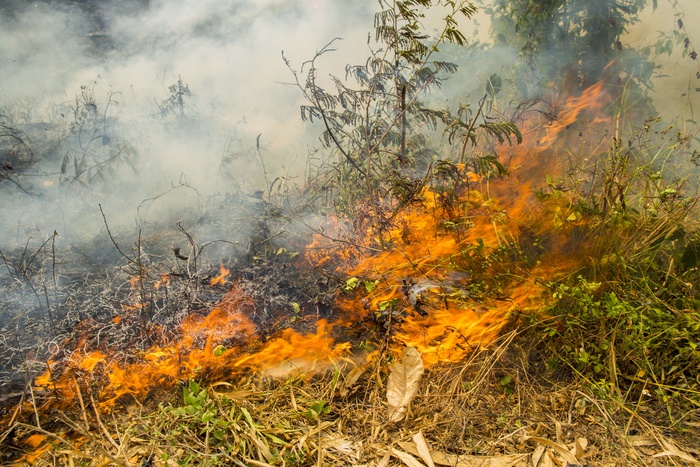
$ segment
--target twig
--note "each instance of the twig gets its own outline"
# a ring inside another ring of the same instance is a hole
[[[473,119],[471,120],[470,125],[467,130],[466,134],[460,153],[460,163],[463,163],[465,158],[467,142],[469,141],[469,136],[472,132],[476,124],[476,122],[483,110],[488,94],[484,94],[484,97],[480,101],[479,107]]]
[[[256,149],[262,166],[265,183],[267,194],[267,201],[270,202],[271,192],[271,186],[269,182],[267,173],[263,157],[261,152],[260,145],[260,140],[262,133],[259,133],[256,139]]]
[[[88,423],[86,411],[83,397],[82,396],[82,392],[80,388],[79,384],[76,378],[74,377],[73,376],[73,380],[76,386],[76,388],[78,399],[81,409],[81,416],[85,425],[86,430],[89,430],[89,423]]]
[[[255,243],[253,246],[259,246],[263,244],[268,242],[274,238],[275,238],[287,232],[283,229],[277,233],[266,238],[260,241]]]
[[[102,208],[101,204],[97,204],[102,215],[105,226],[109,237],[112,242],[119,253],[126,259],[131,263],[135,262],[134,260],[124,253],[120,248],[113,236],[111,232],[107,221],[106,216]]]
[[[35,397],[32,384],[30,383],[28,386],[30,390],[31,398],[31,402],[35,415],[36,420],[37,428],[41,429],[41,427],[39,415],[36,404]]]
[[[74,423],[63,414],[58,415],[62,420],[66,424],[80,433],[84,436],[88,438],[99,450],[113,462],[123,467],[127,467],[126,463],[117,459],[103,447],[101,443],[95,442],[94,438],[89,432],[84,430],[79,426]]]
[[[196,273],[197,267],[197,260],[200,253],[196,243],[193,238],[182,225],[182,223],[178,221],[177,226],[178,228],[187,238],[191,248],[191,253],[188,257],[187,264],[187,269],[188,275],[190,275],[190,271],[189,267],[190,263],[189,258],[193,258],[193,267]]]
[[[368,246],[360,245],[350,241],[342,239],[332,237],[327,235],[321,231],[310,226],[303,221],[301,221],[302,224],[313,232],[321,236],[334,242],[344,243],[359,249],[364,249],[375,252],[382,252],[382,249],[373,248]]]
[[[88,391],[94,412],[99,426],[105,436],[112,446],[116,448],[117,452],[121,452],[121,446],[116,443],[102,422],[100,417],[99,412],[91,391]]]

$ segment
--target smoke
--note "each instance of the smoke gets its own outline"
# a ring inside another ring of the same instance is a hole
[[[0,87],[0,107],[8,127],[17,128],[32,151],[19,160],[5,160],[17,182],[0,185],[4,199],[0,237],[6,240],[26,228],[61,234],[95,233],[103,223],[96,204],[102,204],[115,226],[133,222],[138,205],[177,186],[189,186],[188,197],[167,196],[156,202],[150,216],[166,216],[178,205],[181,211],[192,209],[192,190],[205,197],[237,190],[261,189],[263,174],[259,156],[264,157],[268,179],[279,175],[300,176],[305,162],[308,129],[298,119],[299,94],[281,83],[291,79],[281,57],[282,49],[294,63],[301,63],[336,35],[350,38],[363,37],[371,25],[372,5],[333,1],[244,1],[240,0],[93,2],[19,2],[5,4],[0,24],[0,59],[4,71]],[[329,69],[342,70],[342,63],[357,59],[350,48],[327,58]],[[260,156],[253,150],[258,134],[262,148]]]
[[[335,53],[323,55],[321,71],[342,76],[345,64],[363,63],[367,53],[366,41],[375,7],[372,2],[313,1],[175,0],[132,0],[121,2],[96,0],[81,2],[58,1],[4,2],[0,19],[0,63],[4,72],[0,84],[0,108],[7,125],[20,130],[34,153],[17,160],[2,156],[14,170],[16,183],[0,183],[5,203],[1,213],[0,238],[23,241],[21,230],[59,231],[60,235],[94,233],[103,226],[96,204],[102,204],[116,225],[132,224],[140,203],[158,196],[150,213],[153,219],[196,208],[199,199],[192,201],[192,189],[204,198],[237,190],[261,189],[264,182],[262,155],[269,180],[281,175],[292,178],[302,176],[309,145],[316,144],[317,128],[302,124],[297,111],[302,98],[297,91],[281,84],[292,79],[280,56],[282,49],[296,68],[337,35],[344,38]],[[429,97],[438,105],[481,97],[488,76],[502,72],[516,60],[517,51],[497,41],[482,55],[447,49],[447,59],[458,63],[464,72],[447,81],[442,92]],[[666,10],[663,15],[646,13],[629,35],[632,45],[640,45],[672,18]],[[678,93],[676,101],[694,98],[683,78],[660,86]],[[482,13],[463,28],[467,36],[481,23],[479,39],[486,41],[487,17]],[[187,197],[159,196],[175,186],[187,186]],[[427,27],[440,20],[429,15]],[[261,154],[256,154],[256,140],[262,144]],[[101,171],[93,167],[107,160]],[[518,86],[517,78],[506,85]]]

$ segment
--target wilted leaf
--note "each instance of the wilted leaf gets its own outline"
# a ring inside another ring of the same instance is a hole
[[[532,465],[535,467],[539,467],[542,459],[546,449],[543,445],[538,445],[535,449],[532,454]]]
[[[660,442],[665,451],[654,455],[653,457],[674,456],[678,457],[692,464],[700,464],[700,462],[688,453],[684,451],[679,448],[672,442],[661,437]]]
[[[377,467],[387,467],[389,463],[390,459],[390,452],[387,452],[378,464]]]
[[[640,435],[635,435],[633,436],[627,436],[627,441],[629,445],[634,447],[645,446],[653,446],[658,444],[655,438],[650,436]]]
[[[356,384],[359,379],[367,370],[369,366],[367,364],[362,366],[352,369],[345,378],[340,389],[340,395],[344,397],[348,394],[350,388]]]
[[[557,460],[556,463],[554,459],[554,454],[549,450],[543,447],[542,453],[538,460],[537,464],[532,464],[536,467],[556,467],[560,465]],[[573,465],[568,463],[567,463],[566,466]]]
[[[572,454],[578,459],[583,459],[586,449],[588,445],[588,440],[585,438],[577,438],[571,450]]]
[[[423,373],[423,363],[421,353],[413,347],[405,347],[400,359],[392,363],[389,367],[390,372],[388,380],[387,391],[387,397],[389,412],[389,421],[396,422],[402,420],[405,416],[406,411],[408,406],[415,396],[417,391],[420,379]]]

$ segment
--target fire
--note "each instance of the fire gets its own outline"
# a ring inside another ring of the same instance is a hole
[[[284,330],[279,336],[268,342],[260,352],[249,354],[240,358],[233,364],[235,368],[264,369],[268,374],[280,376],[285,375],[291,372],[300,371],[306,372],[313,369],[318,370],[320,365],[324,367],[345,355],[352,348],[349,342],[337,343],[330,335],[331,327],[325,319],[317,321],[317,330],[316,334],[302,335],[290,329]]]
[[[171,278],[170,274],[164,274],[160,276],[160,280],[155,283],[154,286],[155,289],[159,289],[162,286],[167,286],[170,282]]]
[[[221,284],[222,285],[226,283],[227,279],[230,274],[230,270],[226,268],[222,263],[220,266],[220,274],[217,276],[211,279],[210,284],[213,285]]]
[[[213,374],[229,377],[251,370],[259,370],[278,375],[305,371],[326,366],[347,353],[351,346],[347,343],[336,344],[330,334],[332,327],[324,320],[318,321],[316,333],[307,335],[288,329],[264,343],[259,342],[256,325],[246,316],[253,304],[241,289],[234,287],[224,298],[220,304],[205,316],[192,314],[181,323],[179,338],[170,345],[152,347],[139,355],[136,363],[124,364],[113,356],[100,351],[86,353],[74,352],[68,362],[61,362],[66,369],[59,376],[49,370],[35,380],[36,391],[44,389],[54,392],[54,403],[66,404],[80,395],[80,379],[101,380],[103,384],[96,395],[101,409],[110,409],[127,395],[140,401],[155,388],[168,388],[181,381]],[[50,367],[58,362],[49,362]]]
[[[320,320],[315,333],[302,334],[288,328],[262,344],[251,318],[254,305],[241,289],[234,285],[219,305],[206,315],[193,314],[182,322],[178,338],[168,345],[153,346],[125,364],[103,350],[74,353],[64,365],[64,373],[57,375],[49,371],[35,380],[35,385],[58,392],[64,400],[74,394],[79,377],[101,378],[104,383],[98,398],[102,407],[111,407],[124,396],[142,398],[154,387],[166,387],[185,380],[208,374],[230,375],[252,369],[281,374],[294,369],[307,370],[333,361],[350,352],[351,343],[338,341],[333,334],[371,314],[395,316],[393,340],[398,345],[411,345],[422,351],[426,364],[461,360],[475,347],[492,342],[514,314],[542,306],[547,300],[538,278],[565,274],[580,266],[580,258],[565,258],[559,250],[556,234],[551,236],[550,251],[539,255],[531,265],[519,260],[510,265],[497,264],[499,249],[517,246],[526,226],[540,233],[578,222],[565,201],[534,210],[532,188],[542,172],[532,169],[545,141],[550,146],[556,137],[584,111],[597,111],[608,101],[601,82],[586,90],[581,97],[569,99],[560,119],[545,127],[546,137],[534,145],[502,150],[502,157],[516,160],[522,166],[508,179],[487,181],[462,164],[456,167],[462,180],[470,182],[457,193],[444,193],[426,186],[419,194],[420,201],[403,209],[389,228],[380,233],[369,228],[364,244],[369,245],[381,234],[387,248],[379,253],[375,248],[358,257],[346,248],[331,248],[318,236],[308,248],[309,257],[318,265],[327,262],[332,254],[344,264],[356,257],[353,267],[341,266],[341,272],[375,284],[370,290],[337,300],[337,323]],[[476,267],[483,276],[509,277],[505,280],[475,283],[472,273]],[[211,279],[211,285],[226,283],[231,271],[221,264],[219,275]],[[132,287],[139,285],[139,277],[134,277]],[[118,326],[124,318],[116,317],[114,323]],[[168,282],[167,274],[158,284]]]
[[[393,342],[398,346],[408,345],[420,350],[426,364],[460,361],[474,349],[493,341],[514,316],[546,306],[549,295],[542,283],[573,273],[584,265],[587,245],[570,243],[569,232],[585,222],[574,208],[574,201],[562,193],[545,200],[536,200],[535,187],[543,182],[544,174],[556,179],[561,170],[552,154],[553,147],[567,127],[579,121],[583,114],[592,115],[593,125],[608,121],[596,116],[610,101],[602,81],[583,91],[581,96],[568,99],[558,119],[543,127],[527,129],[530,139],[518,147],[500,147],[501,159],[510,162],[512,177],[488,181],[462,165],[456,166],[465,187],[447,194],[426,186],[419,194],[420,201],[405,208],[395,217],[391,227],[379,233],[370,228],[363,245],[388,245],[385,251],[360,254],[354,267],[339,271],[358,278],[357,283],[370,283],[370,288],[357,287],[356,298],[346,298],[339,302],[345,325],[373,316],[379,320],[393,320]],[[326,263],[330,254],[318,246],[324,242],[318,237],[309,258]],[[537,252],[521,252],[531,244],[532,238],[546,240],[547,248]],[[476,270],[479,276],[495,279],[477,282],[473,274]],[[341,258],[352,257],[348,252],[342,252]],[[576,256],[571,254],[571,248],[578,248]]]
[[[572,97],[567,100],[565,109],[560,113],[559,117],[546,127],[546,136],[540,140],[540,149],[543,150],[548,148],[557,141],[561,132],[579,120],[580,113],[584,111],[597,113],[605,106],[611,102],[609,96],[604,90],[604,81],[602,80],[584,90],[580,97]],[[605,123],[610,119],[597,116],[593,118],[593,123]]]
[[[479,346],[488,345],[518,314],[546,306],[548,297],[541,278],[553,279],[582,267],[586,252],[570,255],[567,231],[583,222],[572,208],[573,202],[564,195],[542,203],[535,202],[534,189],[541,182],[543,163],[554,177],[545,154],[561,136],[564,129],[576,122],[584,111],[596,113],[609,101],[601,81],[566,103],[559,119],[542,128],[544,135],[515,148],[500,147],[500,158],[511,163],[511,178],[489,180],[473,172],[464,164],[455,165],[463,184],[449,193],[442,187],[423,187],[416,202],[398,212],[387,229],[368,228],[365,237],[356,241],[357,248],[345,244],[341,247],[318,234],[308,246],[306,257],[318,267],[334,261],[343,277],[356,277],[355,288],[338,297],[334,308],[335,321],[317,320],[315,332],[305,334],[286,328],[265,341],[253,319],[256,304],[235,282],[218,305],[207,313],[193,314],[183,320],[175,337],[124,358],[102,348],[88,350],[85,339],[79,341],[70,357],[48,362],[49,369],[34,381],[35,391],[50,394],[41,410],[65,407],[88,390],[102,410],[111,410],[120,400],[142,400],[156,388],[167,388],[192,378],[231,378],[244,372],[261,371],[273,376],[320,370],[349,355],[352,345],[349,329],[368,319],[385,324],[393,345],[417,347],[427,365],[459,361]],[[222,263],[219,274],[210,281],[211,286],[226,284],[231,273]],[[534,252],[524,251],[532,238],[544,238],[547,244]],[[135,277],[130,281],[134,290],[140,289],[143,278]],[[171,277],[163,275],[155,286],[166,285]],[[123,325],[125,316],[112,319],[115,326]],[[141,303],[123,309],[142,307]],[[534,136],[536,128],[527,131]]]
[[[28,465],[32,465],[41,458],[42,455],[50,450],[52,446],[48,441],[48,436],[37,434],[33,434],[23,440],[23,444],[32,450],[32,452],[24,456],[23,461]]]

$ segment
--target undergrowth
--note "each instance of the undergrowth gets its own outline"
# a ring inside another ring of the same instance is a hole
[[[553,301],[551,306],[531,318],[546,350],[549,369],[565,368],[583,383],[627,404],[635,404],[641,399],[656,399],[666,405],[665,416],[658,414],[657,423],[673,425],[700,407],[700,313],[698,238],[697,193],[690,182],[698,171],[688,156],[687,142],[690,138],[678,132],[653,144],[648,127],[640,132],[646,139],[635,148],[631,142],[624,146],[614,139],[609,150],[598,159],[598,175],[582,165],[571,171],[578,183],[565,185],[542,196],[543,202],[566,195],[577,220],[583,222],[584,239],[578,253],[587,256],[586,267],[562,281],[547,282]]]

